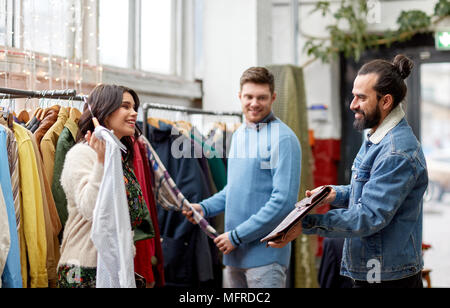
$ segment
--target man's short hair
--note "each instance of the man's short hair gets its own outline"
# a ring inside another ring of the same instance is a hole
[[[274,77],[272,73],[270,71],[263,67],[251,67],[245,71],[242,75],[240,81],[240,89],[242,90],[244,84],[246,83],[265,84],[269,85],[270,92],[273,94],[275,89],[274,81]]]

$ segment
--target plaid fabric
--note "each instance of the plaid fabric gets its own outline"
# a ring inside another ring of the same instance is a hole
[[[191,204],[184,196],[181,191],[180,191],[162,163],[160,159],[148,140],[144,136],[140,136],[149,153],[149,158],[154,176],[154,190],[156,199],[163,208],[169,211],[181,211],[183,207],[192,211],[194,219],[203,231],[212,239],[216,238],[218,235],[217,231],[193,208]]]

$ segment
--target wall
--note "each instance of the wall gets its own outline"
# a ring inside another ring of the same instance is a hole
[[[203,89],[204,93],[203,108],[207,110],[226,111],[241,111],[240,103],[238,99],[239,85],[239,79],[243,71],[251,66],[270,64],[271,58],[270,26],[271,22],[271,0],[206,0],[204,4],[203,22],[204,26],[203,35],[204,58],[203,77]],[[259,30],[268,28],[269,30]],[[258,50],[257,46],[261,46]]]
[[[241,74],[247,67],[255,65],[282,64],[294,64],[292,32],[291,1],[285,0],[209,0],[205,2],[204,17],[204,54],[205,58],[203,79],[204,83],[204,109],[213,110],[227,110],[240,111],[240,106],[237,96],[239,89],[238,81]],[[341,129],[339,105],[340,101],[340,75],[338,63],[324,64],[317,61],[305,67],[305,84],[308,105],[328,105],[328,111],[309,111],[309,125],[314,130],[316,139],[341,139]],[[438,0],[393,0],[391,1],[375,1],[373,14],[369,28],[374,31],[380,31],[396,28],[396,20],[402,10],[419,9],[431,14]],[[326,26],[330,23],[318,13],[310,14],[317,1],[299,0],[299,10],[298,65],[302,65],[310,59],[303,51],[307,35],[326,37]],[[339,7],[340,1],[332,1],[332,11]],[[258,46],[264,46],[262,52]]]

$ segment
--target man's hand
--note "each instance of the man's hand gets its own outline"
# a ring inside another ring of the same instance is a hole
[[[197,224],[193,217],[193,211],[189,210],[185,208],[183,208],[182,213],[191,223],[196,224]],[[194,209],[202,216],[204,216],[204,214],[202,208],[200,204],[191,204]]]
[[[300,221],[289,231],[284,241],[269,241],[268,244],[270,247],[277,248],[282,248],[288,244],[290,242],[296,239],[302,232],[302,226],[301,221]]]
[[[323,206],[323,205],[332,203],[335,200],[336,196],[336,192],[332,187],[331,191],[326,198],[321,201],[317,206]],[[305,194],[306,197],[309,197],[321,189],[324,186],[320,186],[311,191],[309,190],[306,191]]]
[[[229,238],[229,232],[219,235],[215,240],[214,238],[214,242],[221,252],[222,251],[225,255],[231,253],[235,248],[231,242]]]

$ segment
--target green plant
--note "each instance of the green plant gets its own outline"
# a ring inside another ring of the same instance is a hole
[[[445,17],[450,15],[450,2],[447,0],[438,0],[440,1],[436,4],[434,12],[434,15],[440,17]]]
[[[418,33],[431,31],[431,28],[442,19],[450,17],[450,0],[439,0],[435,7],[433,16],[429,16],[425,12],[418,10],[402,11],[397,20],[398,29],[393,31],[392,30],[381,33],[370,33],[368,30],[368,21],[370,10],[368,6],[368,1],[362,0],[341,0],[340,8],[332,14],[329,1],[319,1],[311,12],[321,12],[323,17],[331,15],[334,19],[334,23],[326,27],[329,34],[328,38],[319,38],[306,35],[308,39],[305,44],[304,49],[309,56],[313,56],[314,60],[318,59],[325,63],[329,62],[333,59],[337,59],[338,55],[342,53],[347,57],[353,57],[357,62],[364,51],[371,48],[377,48],[382,45],[390,46],[393,42],[399,42],[408,40]]]

